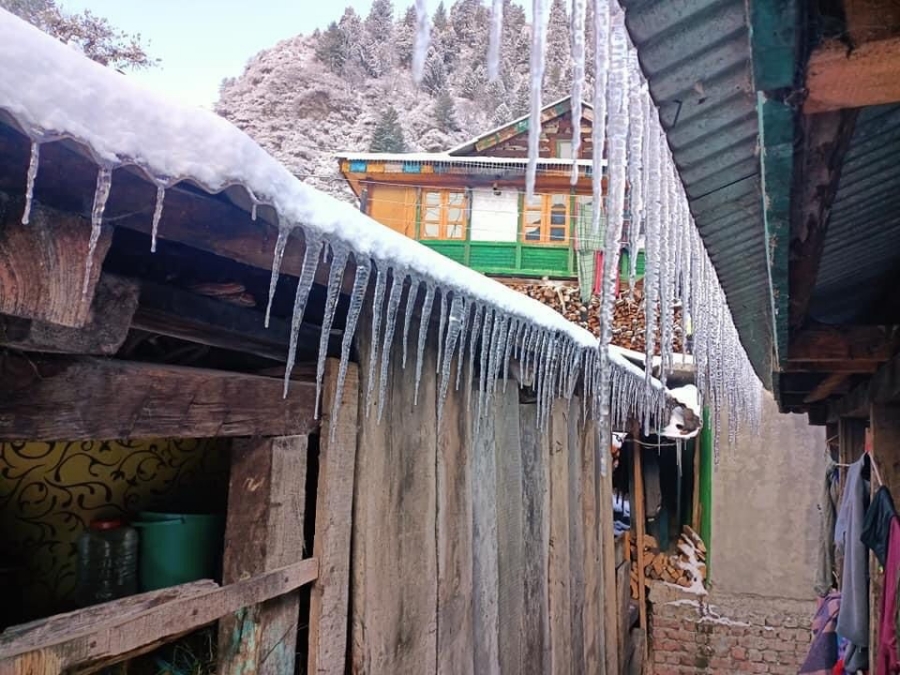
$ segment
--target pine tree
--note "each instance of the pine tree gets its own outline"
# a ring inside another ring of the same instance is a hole
[[[553,0],[551,5],[547,33],[546,66],[543,87],[543,92],[547,101],[559,99],[567,95],[571,87],[571,33],[565,0]]]
[[[416,24],[416,11],[414,5],[407,8],[402,20],[396,26],[394,32],[394,45],[396,52],[396,57],[399,64],[402,68],[410,68],[411,66],[415,42]]]
[[[457,44],[463,44],[473,47],[487,44],[490,22],[488,13],[484,5],[478,0],[457,0],[450,10],[450,22],[455,35]]]
[[[434,117],[439,129],[448,133],[458,131],[460,128],[455,115],[455,107],[453,98],[446,90],[442,90],[439,94],[435,103],[434,110]]]
[[[325,65],[328,69],[337,74],[342,73],[346,57],[344,39],[344,34],[336,22],[331,22],[325,32],[320,35],[316,45],[315,52],[316,58]]]
[[[397,153],[406,152],[406,145],[402,128],[397,110],[392,106],[388,106],[382,114],[375,127],[370,145],[370,152]]]
[[[493,125],[497,127],[502,126],[510,122],[514,119],[512,112],[505,102],[501,102],[495,111],[492,120]]]
[[[361,51],[363,64],[369,76],[379,78],[390,72],[393,65],[393,18],[394,10],[392,0],[374,0],[369,14],[364,23],[364,31]]]
[[[460,95],[465,98],[474,101],[480,98],[484,90],[485,84],[487,80],[486,69],[483,65],[479,64],[466,71],[460,90]]]
[[[432,45],[426,58],[424,66],[423,76],[421,85],[424,90],[434,96],[438,95],[447,86],[447,74],[444,62],[438,50]]]
[[[528,114],[530,110],[530,105],[531,95],[529,82],[524,79],[517,89],[515,95],[512,111],[515,117],[520,117]]]

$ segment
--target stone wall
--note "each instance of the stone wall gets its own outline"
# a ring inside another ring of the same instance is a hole
[[[656,675],[729,675],[737,673],[766,673],[774,675],[795,675],[806,656],[810,641],[809,623],[815,607],[815,602],[716,594],[704,600],[658,583],[651,588],[651,674]]]

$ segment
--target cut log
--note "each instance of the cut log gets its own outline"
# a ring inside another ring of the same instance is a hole
[[[111,229],[104,227],[94,253],[90,277],[84,293],[87,253],[91,230],[90,222],[79,216],[61,212],[34,203],[29,225],[21,225],[19,209],[10,209],[0,216],[0,313],[75,328],[83,327],[88,320],[91,302],[104,259],[111,243]]]
[[[283,383],[278,379],[228,372],[100,359],[43,357],[32,359],[8,355],[0,361],[0,440],[82,440],[175,437],[267,436],[307,434],[318,426],[314,413],[316,387],[314,383],[293,382],[287,399],[283,398]]]
[[[104,273],[98,282],[87,323],[82,328],[74,328],[37,320],[0,315],[0,345],[19,350],[66,354],[99,355],[115,355],[125,341],[138,303],[138,286],[136,282]]]

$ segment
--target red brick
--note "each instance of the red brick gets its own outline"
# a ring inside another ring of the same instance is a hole
[[[756,649],[748,649],[748,657],[751,662],[763,662],[763,654],[760,650]]]
[[[740,661],[748,660],[748,654],[745,648],[739,647],[733,647],[730,652],[731,657],[736,660],[742,660]]]

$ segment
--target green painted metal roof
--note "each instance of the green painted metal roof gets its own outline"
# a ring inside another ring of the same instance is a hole
[[[745,0],[621,0],[626,10],[626,23],[655,100],[700,233],[715,266],[745,348],[760,378],[769,386],[772,372],[773,312],[766,251],[759,148],[759,121],[752,71],[749,22]],[[775,81],[784,74],[771,72],[770,77]],[[783,36],[773,34],[770,38],[778,42]]]

